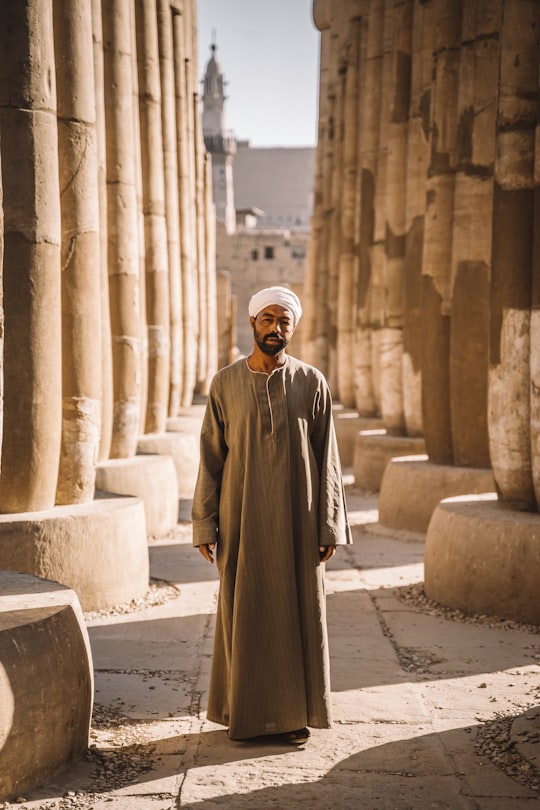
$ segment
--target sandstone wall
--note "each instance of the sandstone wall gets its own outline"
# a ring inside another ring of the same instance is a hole
[[[536,511],[540,500],[538,292],[539,288],[538,195],[540,158],[538,133],[540,5],[532,0],[463,0],[462,4],[443,0],[316,0],[312,14],[321,34],[319,129],[314,209],[305,292],[304,355],[327,373],[336,399],[367,416],[380,416],[388,434],[424,437],[430,462],[480,468],[492,466],[501,504]]]

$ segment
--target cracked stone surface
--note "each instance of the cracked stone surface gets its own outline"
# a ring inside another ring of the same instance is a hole
[[[248,743],[229,742],[224,729],[207,721],[205,712],[211,657],[217,585],[216,573],[191,546],[189,504],[185,503],[176,530],[150,544],[152,582],[146,597],[110,611],[86,614],[95,668],[95,708],[87,757],[50,783],[0,808],[20,806],[41,810],[77,808],[123,810],[210,810],[214,808],[310,808],[325,810],[362,807],[368,810],[420,810],[424,808],[518,810],[538,806],[540,785],[540,628],[502,621],[490,616],[468,617],[427,600],[423,592],[423,538],[383,529],[377,522],[377,496],[353,489],[351,474],[344,479],[355,544],[340,550],[327,567],[328,612],[335,725],[330,731],[313,730],[310,741],[296,750],[271,737]]]

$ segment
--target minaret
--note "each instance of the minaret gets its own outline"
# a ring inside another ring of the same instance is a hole
[[[203,102],[202,123],[205,147],[212,156],[213,193],[217,220],[223,221],[227,234],[235,233],[236,221],[232,164],[236,150],[236,140],[233,132],[226,130],[224,105],[226,97],[224,91],[225,81],[215,54],[217,46],[214,40],[210,47],[212,55],[207,64],[203,82]]]

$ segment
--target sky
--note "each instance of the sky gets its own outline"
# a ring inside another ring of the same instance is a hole
[[[199,79],[203,76],[209,58],[213,32],[217,46],[216,57],[226,80],[228,97],[225,103],[226,128],[234,131],[237,139],[248,140],[252,146],[312,146],[316,145],[318,98],[319,50],[320,36],[312,21],[312,0],[197,0]]]

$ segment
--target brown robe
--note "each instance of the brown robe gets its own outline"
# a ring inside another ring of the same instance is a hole
[[[319,545],[351,543],[328,385],[320,371],[288,355],[285,364],[269,375],[249,370],[245,357],[218,372],[212,382],[201,433],[201,460],[193,504],[193,545],[215,542],[220,584],[207,719],[229,726],[229,736],[234,740],[310,727],[329,728],[331,723],[329,662],[325,607],[324,565],[320,563]]]

